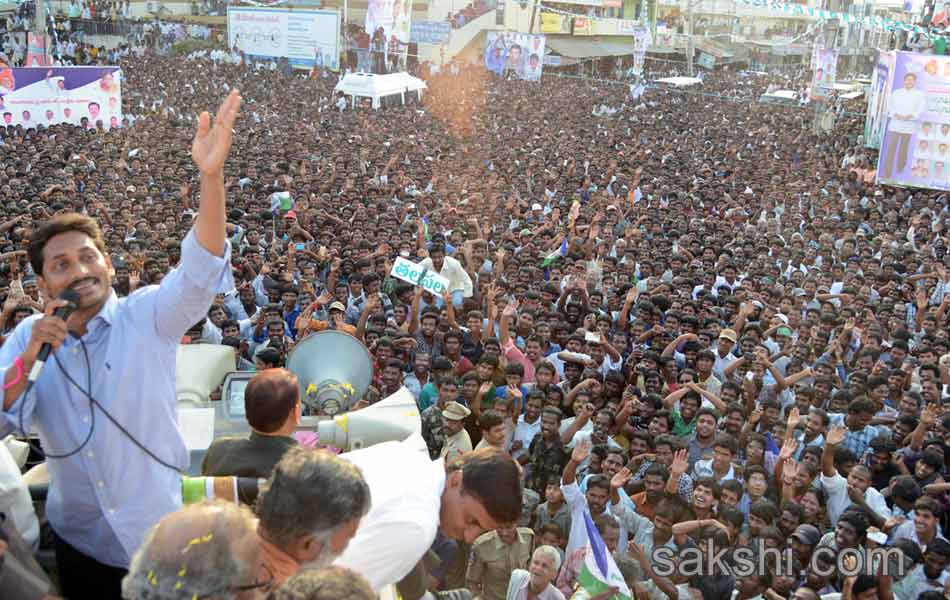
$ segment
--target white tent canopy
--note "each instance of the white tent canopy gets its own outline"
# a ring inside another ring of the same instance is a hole
[[[693,77],[677,76],[679,77],[669,77],[656,80],[657,83],[669,85],[675,87],[686,87],[701,84],[703,80]]]
[[[798,103],[798,93],[792,90],[780,90],[765,93],[760,96],[759,102],[764,103],[786,104],[793,105]]]
[[[406,92],[415,93],[409,95],[421,98],[422,93],[427,87],[425,82],[404,72],[385,74],[378,74],[359,72],[346,74],[335,87],[335,92],[341,92],[352,99],[350,103],[354,106],[363,99],[371,99],[373,108],[377,109],[381,106],[383,98],[398,97],[400,105],[410,99],[406,97]]]

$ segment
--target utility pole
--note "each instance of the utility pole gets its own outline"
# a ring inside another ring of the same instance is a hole
[[[528,34],[534,34],[534,28],[536,17],[540,3],[540,0],[534,0],[533,6],[529,29]]]
[[[694,75],[693,57],[694,53],[693,33],[694,27],[694,19],[693,6],[694,0],[687,0],[687,60],[688,76],[693,77]]]
[[[35,7],[34,26],[36,39],[42,46],[44,57],[51,55],[46,43],[47,19],[47,9],[46,0],[35,0]],[[27,48],[29,49],[29,36],[27,36]],[[41,63],[46,63],[44,58]],[[28,63],[27,66],[33,66]],[[27,54],[29,57],[29,50]]]

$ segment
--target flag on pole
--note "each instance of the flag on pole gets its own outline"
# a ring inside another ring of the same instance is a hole
[[[631,600],[632,596],[631,592],[595,526],[588,511],[584,515],[588,539],[588,544],[584,564],[577,578],[577,582],[589,595],[593,596],[606,591],[612,587],[619,591],[613,596],[613,600]]]
[[[295,203],[289,192],[283,191],[285,192],[276,192],[271,195],[270,198],[271,203],[270,210],[272,214],[277,214],[278,211],[287,212],[293,209],[295,205]]]

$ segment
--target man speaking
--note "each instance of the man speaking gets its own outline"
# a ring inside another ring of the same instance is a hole
[[[192,147],[192,158],[200,172],[200,205],[195,224],[182,243],[180,264],[157,286],[146,287],[120,300],[112,289],[113,268],[97,223],[79,214],[59,214],[36,230],[30,239],[29,258],[44,298],[50,298],[45,313],[23,320],[0,349],[0,365],[5,365],[3,410],[0,414],[0,437],[35,424],[45,450],[51,483],[46,512],[55,534],[55,548],[62,591],[67,598],[121,598],[120,582],[147,529],[181,505],[181,472],[187,468],[190,459],[177,425],[175,379],[177,345],[188,328],[205,316],[216,291],[233,290],[228,243],[225,237],[225,194],[223,169],[232,141],[232,131],[242,98],[235,90],[220,105],[213,124],[208,113],[202,113]],[[34,387],[23,397],[29,375],[45,343],[53,349]],[[79,295],[75,310],[65,321],[53,313],[67,303],[58,299],[67,288]]]

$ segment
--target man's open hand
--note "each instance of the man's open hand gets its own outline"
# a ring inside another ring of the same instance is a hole
[[[238,90],[232,90],[222,103],[216,113],[213,125],[208,111],[201,113],[197,131],[192,146],[192,159],[204,175],[214,175],[221,174],[231,146],[233,137],[233,128],[242,100]]]

